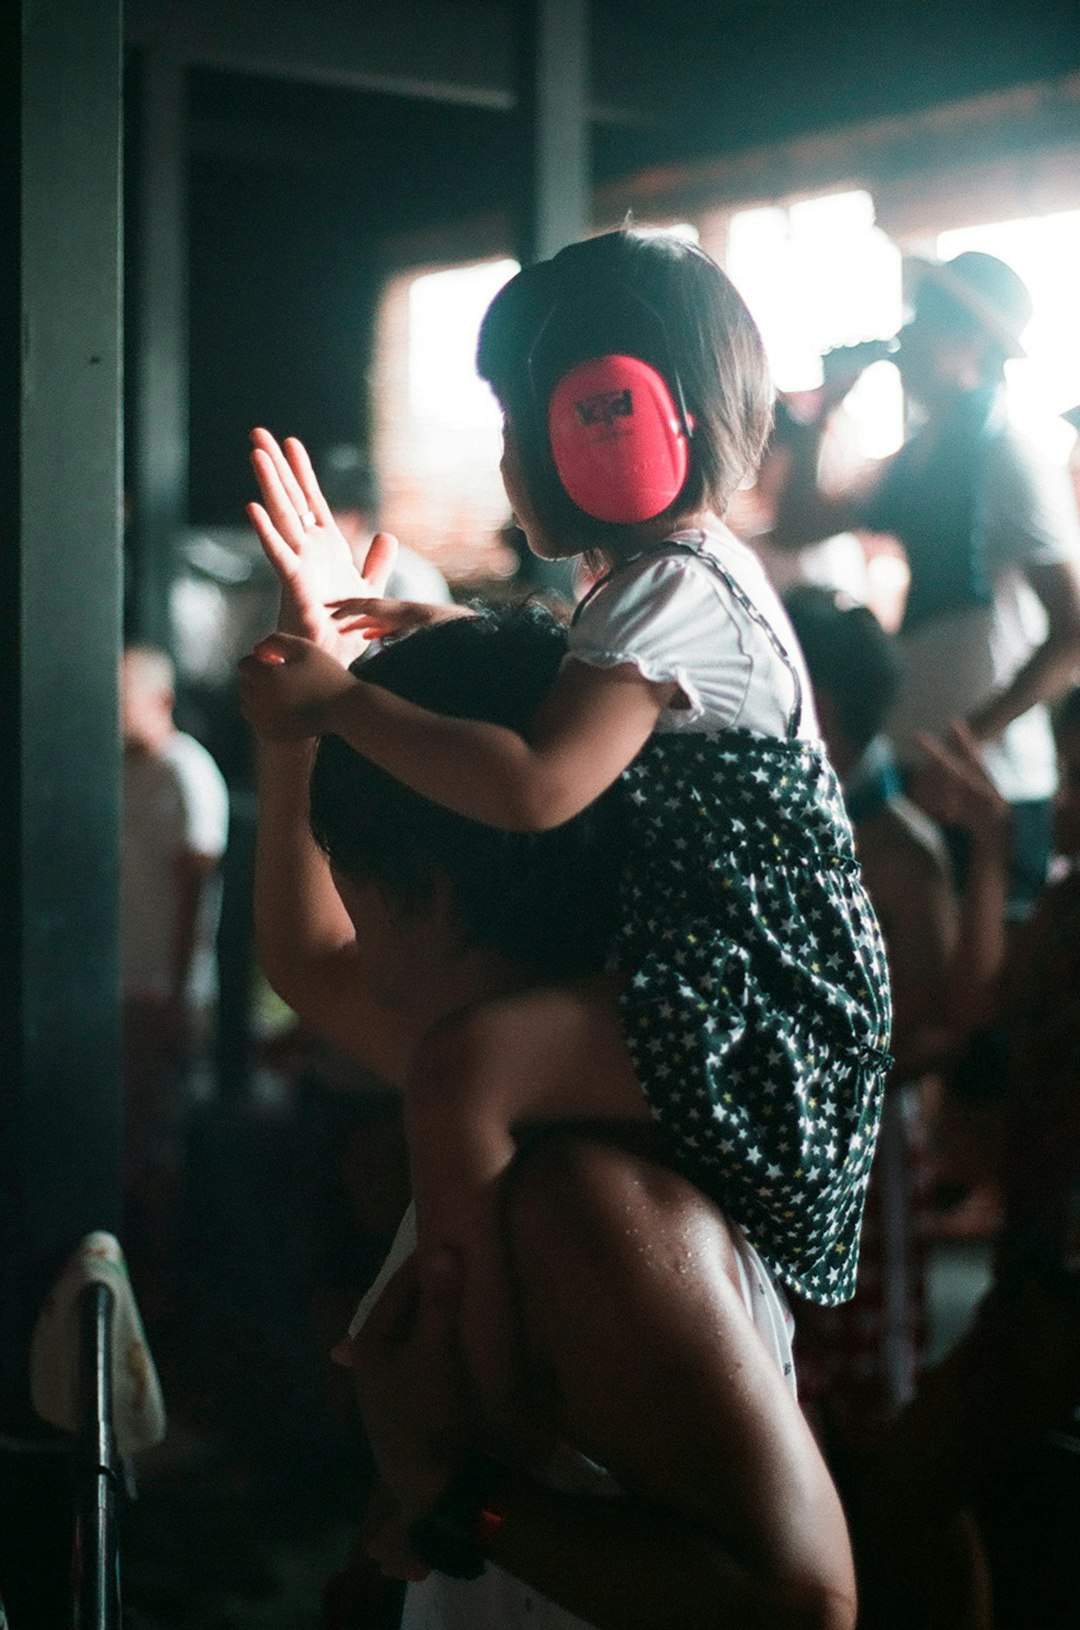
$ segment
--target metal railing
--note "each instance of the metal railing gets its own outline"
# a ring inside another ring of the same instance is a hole
[[[75,1520],[73,1562],[73,1624],[76,1630],[121,1630],[117,1501],[123,1479],[113,1426],[112,1397],[112,1319],[113,1293],[107,1285],[95,1281],[84,1289],[79,1300],[79,1354],[78,1429],[75,1456]]]

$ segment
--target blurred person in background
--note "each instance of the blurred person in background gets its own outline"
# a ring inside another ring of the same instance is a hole
[[[1026,287],[1005,263],[987,254],[966,252],[945,263],[918,262],[912,320],[900,332],[894,358],[921,422],[899,453],[881,462],[862,491],[836,496],[823,492],[817,476],[821,439],[830,416],[882,348],[870,345],[834,354],[814,415],[789,436],[790,461],[771,536],[772,545],[792,549],[854,528],[893,535],[906,551],[912,579],[900,630],[903,677],[888,725],[904,767],[914,764],[919,731],[942,735],[954,719],[962,719],[980,743],[987,770],[1012,811],[1013,848],[1008,910],[1014,921],[1028,915],[1045,879],[1050,852],[1051,800],[1055,784],[1054,749],[1047,707],[1067,689],[1080,665],[1080,525],[1067,477],[1049,465],[1008,423],[1004,403],[1004,363],[1023,354],[1021,337],[1033,310]]]
[[[356,561],[362,565],[379,526],[381,495],[378,476],[368,455],[355,444],[343,443],[328,447],[316,462],[317,479],[339,529],[345,538]],[[388,598],[436,604],[449,604],[453,597],[440,569],[413,549],[400,544],[385,592]]]
[[[1009,939],[1001,926],[1009,873],[1008,807],[985,772],[976,743],[958,731],[942,742],[923,741],[926,760],[917,791],[939,820],[962,826],[972,839],[972,858],[949,980],[951,1018],[959,1034],[996,1018],[1004,1037],[1008,1087],[999,1108],[995,1161],[1004,1217],[995,1249],[992,1286],[958,1344],[921,1380],[915,1399],[886,1433],[876,1468],[850,1507],[859,1537],[867,1627],[944,1629],[991,1621],[961,1616],[957,1606],[966,1570],[973,1600],[992,1598],[992,1621],[999,1630],[1072,1630],[1080,1618],[1075,1542],[1080,1505],[1080,691],[1073,689],[1055,714],[1061,780],[1054,807],[1055,879],[1042,893],[1029,920]]]
[[[120,669],[123,811],[121,862],[121,944],[126,1128],[125,1185],[128,1201],[157,1213],[172,1192],[180,1160],[179,1140],[197,1061],[207,1059],[217,988],[215,941],[219,896],[218,875],[227,840],[229,803],[225,780],[208,750],[174,723],[175,679],[171,658],[154,646],[133,644],[124,649]]]
[[[888,1420],[911,1397],[926,1338],[926,1244],[928,1161],[920,1102],[913,1086],[948,1047],[941,1002],[957,927],[950,868],[940,830],[903,794],[897,763],[882,726],[898,690],[900,664],[897,641],[882,628],[871,611],[824,588],[804,585],[789,591],[784,602],[806,659],[823,738],[841,782],[866,887],[882,925],[894,1001],[893,1064],[869,1188],[854,1300],[838,1308],[820,1308],[801,1300],[795,1305],[800,1394],[842,1477],[844,1460],[874,1445]]]

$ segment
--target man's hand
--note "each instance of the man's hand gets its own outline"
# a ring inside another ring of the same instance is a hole
[[[456,1329],[463,1277],[461,1263],[451,1252],[436,1252],[421,1266],[413,1255],[389,1283],[355,1340],[340,1345],[332,1356],[352,1366],[360,1408],[382,1480],[398,1507],[401,1525],[392,1544],[400,1544],[400,1533],[433,1508],[474,1435],[467,1382],[457,1342]],[[385,1549],[381,1558],[386,1566],[390,1559]]]
[[[941,740],[922,732],[915,741],[923,756],[910,789],[911,799],[940,824],[957,826],[968,832],[979,843],[1007,844],[1010,819],[1009,806],[997,791],[983,764],[979,742],[963,719],[955,719]]]
[[[325,733],[332,729],[333,706],[359,683],[336,658],[309,640],[279,633],[266,638],[239,664],[239,685],[242,711],[260,738],[267,740],[297,740]]]
[[[397,554],[398,543],[389,533],[376,534],[361,568],[336,523],[316,480],[308,454],[297,438],[287,438],[282,449],[268,430],[257,428],[252,433],[252,465],[265,503],[251,503],[246,510],[282,586],[279,630],[311,640],[335,656],[344,667],[364,651],[370,634],[347,634],[334,623],[327,606],[348,598],[377,597],[383,593]]]

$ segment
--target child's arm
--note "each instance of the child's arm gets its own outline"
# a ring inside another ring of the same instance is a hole
[[[308,788],[313,752],[312,742],[262,742],[259,753],[259,796],[254,899],[255,934],[259,962],[274,991],[311,1027],[350,1057],[392,1084],[401,1082],[416,1039],[402,1025],[401,1015],[378,1004],[372,996],[356,932],[335,887],[326,858],[315,845],[308,822]]]
[[[253,463],[266,504],[249,506],[249,515],[286,590],[301,600],[309,626],[284,630],[304,633],[322,649],[277,635],[240,666],[245,712],[260,734],[284,740],[336,732],[376,764],[423,795],[467,817],[506,829],[532,831],[556,827],[589,805],[634,758],[677,688],[672,682],[658,685],[644,679],[633,665],[600,670],[576,662],[565,665],[525,739],[499,726],[449,718],[420,708],[354,678],[342,669],[341,630],[354,625],[370,638],[371,625],[350,624],[349,602],[356,604],[358,618],[368,614],[363,588],[336,587],[346,570],[341,541],[301,444],[290,438],[284,455],[267,431],[254,431]]]
[[[508,830],[537,831],[559,826],[593,802],[635,757],[677,689],[673,682],[648,682],[632,664],[602,670],[574,660],[565,664],[531,724],[528,739],[496,724],[441,716],[358,679],[310,642],[274,635],[241,664],[241,689],[245,712],[261,734],[282,739],[312,734],[338,733],[359,752],[420,794],[466,817]]]

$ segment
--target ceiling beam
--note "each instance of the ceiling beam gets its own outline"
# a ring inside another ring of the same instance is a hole
[[[354,0],[321,0],[317,6],[266,0],[256,8],[246,0],[128,0],[124,13],[127,43],[164,51],[186,65],[506,111],[516,106],[514,20],[512,7],[489,0],[395,0],[393,6],[358,6]],[[650,125],[670,118],[670,107],[664,96],[663,37],[650,32],[648,52],[602,15],[594,17],[594,67],[588,113],[593,122]]]
[[[658,217],[732,205],[739,206],[816,192],[844,182],[877,188],[908,176],[960,167],[974,169],[1002,155],[1080,145],[1080,75],[1075,73],[908,113],[833,128],[778,143],[752,146],[716,158],[658,165],[604,185],[597,193],[598,219],[616,218],[628,208],[650,211]]]

